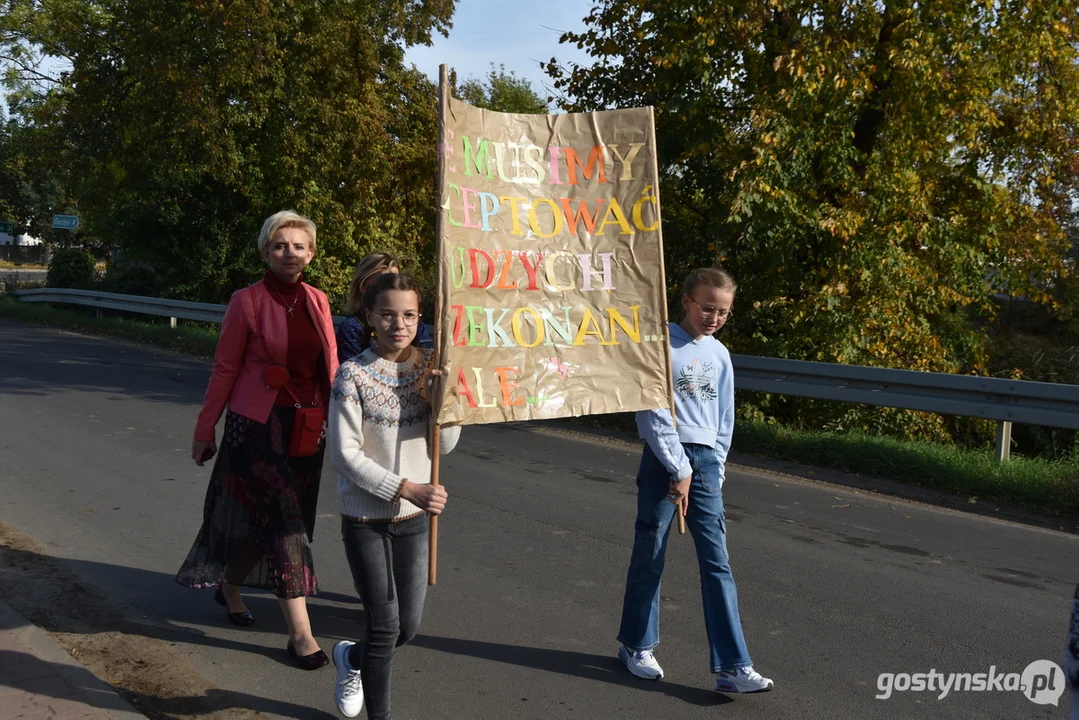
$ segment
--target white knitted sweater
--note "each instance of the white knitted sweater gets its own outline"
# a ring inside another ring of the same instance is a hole
[[[404,480],[422,484],[430,482],[431,458],[429,445],[431,408],[423,390],[423,380],[433,363],[433,351],[415,348],[404,363],[395,363],[382,359],[371,348],[340,365],[334,381],[328,411],[328,442],[331,464],[337,473],[341,515],[365,522],[398,522],[418,515],[423,511],[398,495]],[[440,430],[441,455],[454,449],[460,434],[460,427],[448,427]]]

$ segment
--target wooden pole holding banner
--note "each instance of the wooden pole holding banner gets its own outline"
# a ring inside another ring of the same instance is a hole
[[[650,106],[648,110],[652,127],[652,167],[656,169],[655,185],[652,189],[656,200],[657,220],[661,220],[661,207],[658,171],[657,142],[655,130],[654,109]],[[673,425],[677,430],[677,424],[673,380],[673,369],[670,351],[670,343],[668,338],[665,356],[667,365],[668,397],[670,401],[670,409]],[[660,246],[659,258],[661,271],[661,276],[664,280],[664,288],[666,288],[665,262],[663,250],[662,227],[661,221],[657,229],[658,242]],[[686,534],[685,518],[681,511],[680,502],[676,507],[679,534]],[[669,311],[666,291],[662,295],[662,306],[664,318],[669,322]]]
[[[438,140],[439,146],[436,196],[440,207],[436,220],[435,250],[436,254],[436,283],[434,327],[435,331],[434,360],[433,367],[441,369],[442,314],[441,301],[444,290],[440,262],[442,251],[443,214],[441,210],[442,199],[441,194],[445,181],[446,167],[444,154],[445,130],[445,116],[448,103],[449,91],[448,66],[442,63],[439,69],[439,107]],[[441,392],[441,382],[437,380],[432,385],[430,401],[433,422],[430,445],[432,457],[430,482],[434,486],[440,485],[440,427],[437,422]],[[438,515],[432,515],[430,520],[429,537],[429,564],[428,583],[432,586],[436,584],[437,578]]]
[[[681,501],[676,506],[676,515],[678,522],[678,533],[684,535],[686,532],[686,528],[685,517],[682,512]],[[672,400],[671,414],[672,412],[672,423],[677,431],[677,421],[675,415],[674,405]]]
[[[685,517],[682,512],[681,501],[676,506],[676,514],[678,522],[678,533],[684,535],[686,532],[686,528]],[[675,412],[673,400],[673,395],[672,398],[671,409],[672,419],[672,423],[677,431],[677,420],[675,416]]]
[[[432,515],[430,519],[429,550],[429,567],[428,582],[432,587],[437,581],[437,556],[438,534],[438,515]],[[438,424],[432,424],[433,433],[430,445],[432,453],[431,485],[439,486],[440,433]]]

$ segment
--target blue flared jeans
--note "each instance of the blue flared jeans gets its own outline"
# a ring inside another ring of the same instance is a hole
[[[693,469],[686,522],[694,540],[699,565],[703,605],[712,672],[731,671],[752,665],[743,634],[738,606],[736,585],[728,559],[724,510],[721,487],[723,468],[713,448],[701,445],[685,444],[684,448]],[[646,446],[637,476],[638,504],[634,542],[626,583],[622,616],[618,640],[630,650],[653,650],[659,643],[659,609],[660,589],[668,538],[677,507],[667,500],[671,477],[652,451]]]

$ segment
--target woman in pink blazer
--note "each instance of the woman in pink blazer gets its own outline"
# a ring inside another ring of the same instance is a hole
[[[302,271],[314,256],[317,230],[311,221],[291,211],[281,211],[265,220],[257,244],[270,269],[260,281],[233,294],[225,313],[210,380],[195,430],[192,455],[198,465],[215,456],[200,532],[176,579],[188,587],[215,587],[217,602],[226,606],[228,620],[247,627],[255,622],[239,591],[242,586],[270,590],[277,596],[289,630],[287,651],[303,669],[316,669],[329,663],[311,631],[304,598],[317,591],[311,549],[325,442],[318,437],[338,363],[333,323],[326,294],[302,281]],[[219,452],[214,429],[227,405],[228,410]],[[294,438],[294,431],[307,431],[306,438]],[[298,439],[309,441],[301,449]]]

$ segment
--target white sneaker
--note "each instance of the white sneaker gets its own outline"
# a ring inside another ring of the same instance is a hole
[[[648,680],[658,680],[662,678],[664,673],[651,651],[632,651],[620,643],[618,651],[618,657],[632,675]]]
[[[725,693],[749,693],[770,691],[775,687],[772,680],[764,677],[754,670],[752,666],[748,666],[733,672],[721,672],[716,674],[715,691]]]
[[[349,662],[349,653],[351,648],[356,643],[343,640],[335,644],[332,653],[334,663],[337,669],[337,676],[335,688],[335,698],[338,709],[345,717],[353,718],[360,714],[363,706],[363,691],[360,670],[352,668]]]

